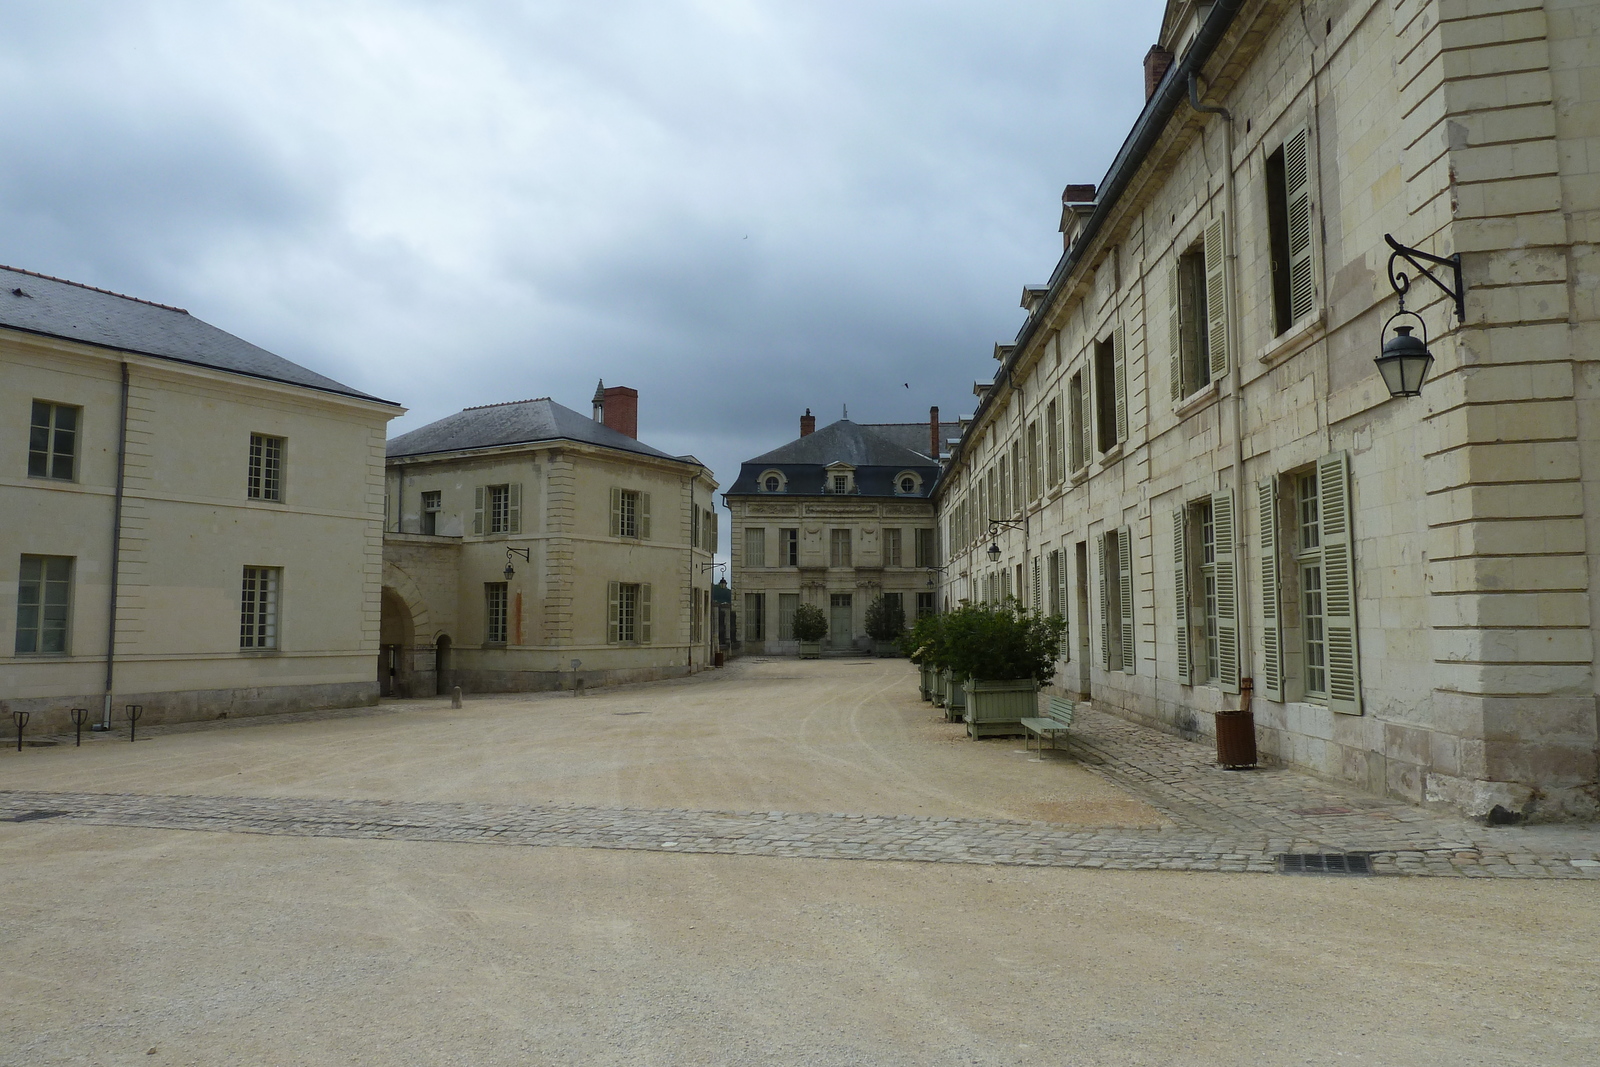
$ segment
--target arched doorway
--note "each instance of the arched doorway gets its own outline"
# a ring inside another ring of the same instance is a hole
[[[451,644],[451,640],[448,635],[440,635],[435,644],[435,665],[436,695],[445,695],[450,691],[449,670],[448,660]]]
[[[404,600],[395,590],[386,586],[381,591],[380,650],[378,665],[378,681],[381,696],[404,697],[412,695],[411,662],[411,650],[414,637],[414,624],[411,610]]]

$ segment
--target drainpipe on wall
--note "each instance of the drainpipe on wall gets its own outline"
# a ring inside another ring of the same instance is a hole
[[[120,543],[125,482],[127,431],[130,385],[129,365],[124,361],[121,366],[119,432],[111,541],[106,658],[102,722],[95,729],[106,731],[111,730],[111,709],[113,697],[116,634],[119,585]]]
[[[1224,257],[1227,344],[1230,355],[1230,385],[1233,396],[1233,460],[1235,493],[1234,510],[1235,570],[1237,587],[1236,616],[1240,645],[1240,672],[1243,677],[1254,671],[1245,669],[1247,656],[1252,657],[1254,648],[1247,588],[1249,573],[1245,527],[1239,519],[1244,510],[1247,493],[1244,468],[1243,438],[1242,355],[1238,339],[1240,331],[1237,285],[1238,214],[1236,210],[1233,160],[1234,140],[1233,118],[1227,108],[1200,103],[1195,73],[1188,74],[1189,104],[1198,112],[1219,115],[1223,120],[1225,150],[1223,184],[1227,237],[1227,246]]]

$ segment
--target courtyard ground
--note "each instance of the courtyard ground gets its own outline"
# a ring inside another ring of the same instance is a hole
[[[0,1064],[1300,1064],[1593,1064],[1600,1041],[1600,832],[1584,827],[1480,828],[1282,770],[1238,774],[1209,767],[1204,747],[1089,714],[1066,753],[1034,759],[1020,740],[969,741],[916,696],[914,670],[902,660],[756,661],[685,680],[586,693],[387,703],[376,709],[154,730],[0,754],[0,817],[0,880]],[[1369,851],[1385,877],[1313,878],[1267,874],[1278,851]]]

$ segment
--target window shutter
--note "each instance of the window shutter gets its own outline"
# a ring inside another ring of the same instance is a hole
[[[1234,496],[1231,488],[1212,495],[1211,502],[1214,530],[1214,569],[1216,592],[1219,685],[1225,693],[1240,692],[1237,556],[1236,547],[1236,518]]]
[[[1290,321],[1297,321],[1312,310],[1314,305],[1314,289],[1309,199],[1308,160],[1308,132],[1302,128],[1284,143],[1284,167],[1288,230],[1290,309]]]
[[[639,540],[651,540],[651,498],[649,493],[639,492],[637,502],[637,515],[636,520]]]
[[[1082,465],[1086,465],[1092,455],[1092,430],[1091,405],[1093,393],[1091,386],[1090,372],[1087,365],[1083,372],[1083,387],[1080,392],[1079,448]]]
[[[521,532],[521,488],[520,483],[511,483],[508,487],[508,532],[515,534]]]
[[[1067,563],[1068,555],[1064,550],[1056,553],[1059,560],[1056,575],[1057,605],[1059,613],[1064,620],[1068,620],[1068,627],[1063,629],[1060,650],[1060,659],[1069,661],[1071,657],[1070,628],[1071,613],[1069,609],[1067,574]]]
[[[482,485],[475,488],[474,506],[473,533],[478,536],[484,533],[484,519],[486,490]]]
[[[1041,560],[1036,556],[1032,561],[1032,610],[1035,615],[1042,615],[1043,599],[1041,567]]]
[[[1052,424],[1054,436],[1054,455],[1055,469],[1052,473],[1052,484],[1058,484],[1062,479],[1066,468],[1064,413],[1063,411],[1065,400],[1064,395],[1051,403],[1053,415]]]
[[[1337,452],[1321,458],[1317,463],[1322,552],[1328,701],[1331,710],[1348,714],[1361,714],[1357,636],[1355,613],[1355,583],[1351,521],[1351,495],[1347,452]]]
[[[1131,528],[1125,526],[1119,530],[1117,539],[1119,592],[1121,627],[1121,666],[1123,671],[1131,674],[1136,673],[1136,640],[1133,622],[1133,594]]]
[[[1193,685],[1193,671],[1188,608],[1190,580],[1187,552],[1187,508],[1181,506],[1173,512],[1175,588],[1176,655],[1179,684]]]
[[[619,644],[620,593],[618,581],[609,581],[607,587],[608,608],[607,621],[607,635],[606,640],[608,644]]]
[[[700,544],[700,518],[701,514],[700,509],[691,505],[690,544],[691,548],[698,548]]]
[[[1128,434],[1127,361],[1126,329],[1119,326],[1114,333],[1114,378],[1116,437],[1117,441],[1126,441]]]
[[[1280,611],[1280,591],[1277,496],[1275,479],[1270,477],[1258,484],[1258,506],[1262,631],[1263,652],[1261,669],[1257,689],[1265,698],[1281,702],[1284,698],[1282,659],[1282,623]]]
[[[639,586],[637,630],[640,644],[652,644],[652,586],[647,583]]]
[[[610,490],[610,537],[620,537],[622,529],[622,489],[613,486]]]
[[[1210,362],[1209,371],[1210,379],[1215,380],[1228,372],[1229,356],[1227,345],[1227,327],[1224,230],[1223,221],[1220,217],[1206,227],[1204,235],[1204,249],[1206,280],[1207,342]]]
[[[1112,569],[1110,556],[1111,546],[1107,534],[1101,533],[1100,538],[1099,554],[1100,560],[1099,574],[1100,624],[1100,640],[1102,665],[1104,669],[1110,670],[1112,666],[1109,639],[1109,618],[1112,606],[1110,583]]]
[[[1181,400],[1184,395],[1184,389],[1181,344],[1182,337],[1179,258],[1175,256],[1167,273],[1169,304],[1169,360],[1170,394],[1173,401]]]

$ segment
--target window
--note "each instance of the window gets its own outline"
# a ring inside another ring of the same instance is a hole
[[[831,529],[830,534],[830,567],[849,567],[853,565],[851,539],[852,533],[851,529]]]
[[[779,630],[778,639],[785,641],[795,640],[793,628],[794,617],[799,603],[799,595],[795,593],[780,593],[778,597],[779,611]]]
[[[766,567],[766,547],[765,528],[747,528],[744,533],[744,553],[743,566],[753,568]]]
[[[1024,491],[1024,474],[1021,459],[1021,446],[1019,441],[1012,441],[1009,450],[1009,462],[1012,474],[1012,492],[1010,500],[1012,508],[1008,513],[1013,514],[1022,510],[1025,502]]]
[[[1203,677],[1208,682],[1215,682],[1219,678],[1216,570],[1216,534],[1211,502],[1202,502],[1194,508],[1200,530],[1200,570],[1202,594],[1204,663]]]
[[[936,531],[930,527],[916,530],[916,555],[915,566],[920,567],[935,567],[937,563],[936,538]]]
[[[772,493],[786,491],[786,479],[780,471],[770,469],[763,472],[758,479],[758,484],[762,492]]]
[[[1065,448],[1063,418],[1060,399],[1052,399],[1047,406],[1046,438],[1047,446],[1048,483],[1053,488],[1061,483],[1064,472]]]
[[[999,501],[1000,514],[1010,516],[1016,513],[1014,508],[1010,490],[1009,459],[1008,455],[1002,454],[998,462]]]
[[[932,592],[918,592],[916,604],[917,618],[935,614],[937,610],[936,594]]]
[[[845,493],[847,490],[848,480],[847,475],[837,474],[832,476],[832,492],[837,493]]]
[[[515,534],[521,531],[520,484],[514,483],[504,485],[476,487],[473,530],[474,534]]]
[[[1312,259],[1307,130],[1301,129],[1292,134],[1265,162],[1275,334],[1280,335],[1315,308],[1315,295]]]
[[[779,491],[781,484],[780,479],[774,475],[768,475],[764,482],[764,490],[767,492],[775,492]]]
[[[484,587],[486,612],[485,635],[485,644],[502,645],[507,643],[508,635],[508,583],[486,583]]]
[[[902,475],[899,481],[899,492],[904,495],[915,494],[917,487],[916,479],[909,475]]]
[[[1172,400],[1181,400],[1209,383],[1212,377],[1209,359],[1207,321],[1207,262],[1203,242],[1198,242],[1179,257],[1168,274],[1169,301],[1170,388]]]
[[[1239,693],[1239,668],[1235,507],[1231,488],[1174,511],[1175,614],[1178,676],[1182,685],[1201,683],[1218,686],[1226,693]]]
[[[279,594],[281,575],[281,568],[247,566],[243,570],[240,641],[241,649],[267,650],[279,648]]]
[[[1083,382],[1083,372],[1079,371],[1071,377],[1068,392],[1070,470],[1077,471],[1087,463],[1089,453],[1088,440],[1088,423],[1087,411],[1084,405],[1085,397]]]
[[[1049,613],[1059,617],[1068,622],[1065,553],[1060,550],[1052,550],[1048,557],[1047,578],[1049,589]],[[1060,660],[1071,661],[1070,630],[1064,628],[1058,653]]]
[[[1303,663],[1303,686],[1307,696],[1325,697],[1327,688],[1325,620],[1323,598],[1320,517],[1320,496],[1315,471],[1296,477],[1297,524],[1296,553],[1300,591],[1300,621]]]
[[[744,639],[748,641],[761,641],[765,639],[765,593],[745,593],[744,598]]]
[[[610,536],[646,540],[651,538],[650,493],[612,487],[611,500]]]
[[[257,434],[250,436],[247,494],[249,498],[268,501],[282,501],[282,485],[284,438]]]
[[[611,644],[652,644],[652,589],[650,584],[613,582],[608,583],[608,603],[607,642]],[[700,605],[698,599],[694,603],[694,624],[698,633]]]
[[[798,529],[780,529],[781,566],[798,566]]]
[[[1110,451],[1126,437],[1127,418],[1125,353],[1122,333],[1119,329],[1114,336],[1095,344],[1094,361],[1095,419],[1098,432],[1097,439],[1098,450],[1102,453]]]
[[[698,643],[703,641],[705,608],[701,592],[696,591],[692,602],[691,621],[691,643]]]
[[[24,555],[20,559],[15,646],[15,654],[66,654],[69,649],[71,590],[73,558],[58,556]]]
[[[421,495],[421,533],[428,535],[438,535],[438,519],[441,508],[442,491],[424,491]]]
[[[1026,440],[1027,454],[1027,478],[1028,500],[1038,499],[1041,492],[1041,480],[1039,476],[1040,452],[1039,429],[1037,422],[1028,423]]]
[[[898,528],[888,528],[883,531],[883,565],[887,567],[902,567],[902,530]]]
[[[1101,534],[1100,569],[1100,629],[1102,666],[1108,670],[1118,670],[1131,674],[1136,673],[1135,634],[1133,623],[1132,548],[1131,529],[1125,527]]]
[[[706,510],[703,531],[704,549],[709,552],[714,553],[718,550],[719,536],[719,529],[718,516],[714,510]]]
[[[691,507],[690,512],[691,525],[690,530],[690,544],[692,548],[699,548],[701,544],[701,529],[703,518],[703,511],[697,507]]]
[[[34,400],[32,404],[28,460],[28,476],[72,481],[75,477],[75,462],[80,410],[76,407]]]

